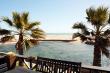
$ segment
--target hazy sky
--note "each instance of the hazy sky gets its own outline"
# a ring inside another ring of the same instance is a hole
[[[101,5],[103,5],[109,7],[110,7],[110,0],[0,0],[0,17],[5,16],[7,16],[11,18],[12,14],[13,11],[22,12],[26,11],[30,13],[29,17],[30,21],[36,21],[36,20],[41,22],[41,26],[40,26],[45,32],[50,33],[70,33],[74,32],[71,27],[74,23],[79,21],[86,22],[85,16],[86,18],[85,10],[90,7],[92,6],[97,7]],[[7,28],[8,27],[4,25],[4,27],[3,25],[1,26],[0,27],[3,27]],[[4,24],[2,21],[0,24]]]

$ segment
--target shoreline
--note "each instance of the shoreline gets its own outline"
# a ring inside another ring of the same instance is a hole
[[[72,40],[72,35],[68,34],[70,35],[66,34],[62,35],[63,34],[49,34],[44,37],[46,38],[42,40],[46,41],[50,41],[48,40],[57,41],[65,41],[66,43],[66,39],[68,43],[69,40]],[[5,44],[3,45],[14,44],[18,41],[16,40],[12,41],[10,41],[3,43],[0,42],[0,45]],[[75,41],[80,41],[76,39],[75,39]],[[72,42],[74,42],[73,40]]]
[[[0,45],[9,45],[16,44],[16,41],[12,42],[13,41],[7,41],[9,42],[1,43],[0,41]]]

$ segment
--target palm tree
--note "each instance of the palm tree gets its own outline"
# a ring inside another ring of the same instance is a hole
[[[109,40],[110,31],[109,28],[110,30],[110,25],[108,25],[110,21],[110,16],[108,10],[108,8],[101,6],[99,7],[95,9],[96,8],[90,7],[90,8],[86,10],[87,18],[86,16],[87,21],[92,25],[88,26],[90,25],[84,25],[82,22],[76,23],[73,25],[73,29],[81,29],[81,32],[78,32],[74,34],[74,37],[79,37],[79,35],[82,41],[92,40],[96,41],[94,43],[94,53],[93,62],[93,66],[101,66],[101,56],[102,54],[106,56],[108,59],[109,57],[109,52],[107,48],[105,47],[107,47],[109,43],[108,39]],[[93,27],[90,27],[91,26]]]
[[[29,14],[28,12],[21,13],[21,14],[17,12],[13,12],[12,15],[13,15],[12,19],[10,19],[7,17],[3,17],[2,20],[7,23],[8,23],[11,28],[10,30],[4,29],[0,29],[0,35],[3,35],[2,39],[1,37],[1,42],[5,42],[10,40],[10,39],[14,38],[15,35],[18,35],[18,40],[15,46],[18,53],[18,54],[22,55],[25,53],[22,51],[29,49],[30,46],[31,48],[31,45],[34,45],[38,43],[38,41],[36,40],[44,38],[44,31],[39,28],[40,22],[36,21],[37,22],[29,22],[28,18]]]

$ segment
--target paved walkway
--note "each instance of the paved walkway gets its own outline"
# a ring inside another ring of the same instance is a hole
[[[38,72],[26,69],[21,67],[18,67],[14,69],[6,72],[4,73],[40,73],[42,72]]]

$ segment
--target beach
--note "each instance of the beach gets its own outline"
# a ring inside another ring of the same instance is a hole
[[[72,40],[72,34],[48,34],[44,36],[46,37],[42,40]],[[15,40],[8,41],[4,43],[0,43],[0,45],[3,44],[15,44],[17,41],[17,39],[13,39]],[[77,37],[75,40],[80,41]]]
[[[51,39],[56,40],[60,39],[58,40],[71,40],[72,38],[72,34],[62,34],[64,35],[60,34],[49,34],[45,36],[45,39],[47,40]]]

